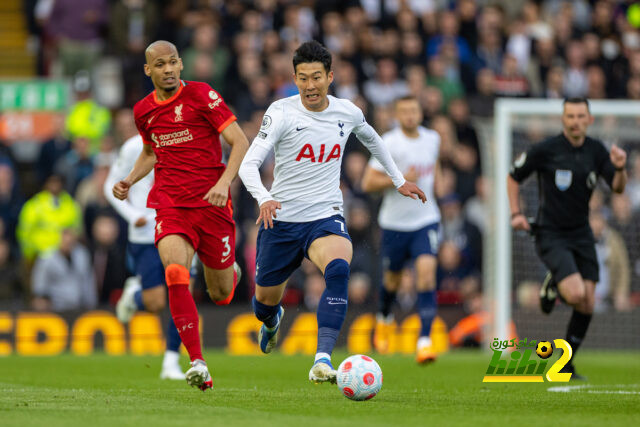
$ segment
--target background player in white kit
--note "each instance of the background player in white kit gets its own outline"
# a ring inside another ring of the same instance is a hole
[[[430,335],[431,325],[438,309],[435,290],[440,213],[436,203],[421,204],[413,203],[394,192],[392,180],[384,173],[384,167],[373,157],[363,177],[363,190],[370,192],[384,191],[384,196],[378,219],[379,224],[383,231],[382,246],[384,276],[379,299],[379,309],[374,336],[374,345],[377,351],[384,354],[388,350],[393,318],[391,310],[401,281],[402,271],[408,261],[414,260],[418,311],[421,321],[421,330],[417,345],[416,359],[419,364],[434,361],[436,356],[431,347]],[[419,125],[423,119],[422,111],[418,100],[412,96],[406,96],[395,101],[395,115],[399,126],[383,135],[383,139],[395,162],[408,181],[415,181],[425,192],[428,200],[434,200],[433,191],[435,177],[438,172],[438,159],[440,140],[438,133]]]
[[[306,256],[324,273],[326,287],[317,310],[318,328],[318,344],[314,364],[309,373],[309,379],[316,382],[336,382],[336,373],[331,364],[330,358],[347,311],[347,291],[352,253],[352,245],[344,222],[342,194],[339,188],[341,163],[345,144],[350,133],[354,133],[380,162],[391,177],[394,185],[402,195],[426,201],[424,194],[415,184],[406,181],[396,166],[381,139],[365,120],[362,111],[349,101],[326,95],[333,78],[331,67],[331,55],[319,42],[311,41],[301,45],[294,54],[293,61],[295,82],[300,94],[273,102],[265,114],[260,131],[243,160],[239,173],[243,182],[261,207],[257,223],[261,225],[257,240],[256,273],[256,290],[252,305],[257,318],[264,323],[258,335],[262,352],[269,353],[277,343],[277,334],[284,311],[280,304],[288,278]],[[262,185],[258,169],[272,147],[275,152],[274,182],[270,192]]]
[[[104,194],[108,201],[129,224],[128,237],[128,258],[132,258],[136,275],[126,280],[122,296],[116,306],[116,313],[119,320],[124,323],[128,322],[137,310],[159,313],[166,307],[166,298],[164,269],[158,251],[154,244],[155,232],[155,210],[146,207],[148,194],[154,184],[154,175],[152,171],[131,188],[127,200],[119,200],[113,194],[112,189],[114,185],[128,175],[143,148],[143,143],[141,135],[136,135],[125,142],[120,150],[117,161],[112,167],[104,185]],[[185,375],[179,366],[179,350],[181,339],[170,315],[166,333],[167,346],[160,376],[164,379],[185,380]]]

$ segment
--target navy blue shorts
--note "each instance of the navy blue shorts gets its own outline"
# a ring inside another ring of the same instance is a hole
[[[256,283],[261,286],[275,286],[284,283],[300,265],[304,257],[308,257],[307,250],[315,239],[334,234],[351,240],[346,227],[344,218],[340,215],[335,215],[331,217],[309,222],[299,223],[274,221],[274,227],[267,229],[260,227],[257,238],[256,269]]]
[[[141,276],[141,281],[143,290],[152,288],[160,285],[164,285],[165,281],[164,268],[157,249],[154,244],[143,244],[129,243],[128,248],[128,253],[132,259],[133,263],[133,269],[136,275]]]
[[[422,228],[416,231],[406,232],[395,231],[383,229],[382,242],[383,265],[386,270],[397,272],[403,269],[407,261],[412,260],[423,254],[437,256],[440,237],[439,223],[433,223]]]

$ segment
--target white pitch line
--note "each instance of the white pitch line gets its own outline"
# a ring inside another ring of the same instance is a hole
[[[562,386],[557,386],[548,388],[547,391],[552,392],[560,392],[564,393],[573,392],[579,392],[583,391],[592,394],[629,394],[633,395],[638,394],[640,395],[640,391],[614,390],[597,390],[597,388],[623,388],[636,388],[640,387],[640,384],[616,384],[614,385],[584,385]]]

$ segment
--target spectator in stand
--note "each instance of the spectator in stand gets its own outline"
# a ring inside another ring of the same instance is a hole
[[[631,205],[631,210],[635,213],[640,212],[640,150],[637,149],[630,151],[629,160],[629,169],[630,171],[629,178],[626,189],[626,193],[628,194]]]
[[[356,272],[351,274],[348,286],[348,300],[350,304],[366,308],[371,307],[373,301],[371,290],[371,276],[364,273]]]
[[[256,112],[263,112],[267,110],[272,100],[268,77],[260,76],[252,79],[248,85],[248,94],[236,101],[235,108],[236,115],[239,121],[246,121],[251,119],[252,115]]]
[[[502,42],[500,32],[495,29],[488,29],[480,32],[478,45],[476,49],[476,54],[482,67],[490,69],[496,74],[500,73],[502,66],[502,58],[504,53],[502,49]]]
[[[442,57],[435,55],[430,58],[428,64],[428,76],[426,82],[428,86],[437,88],[442,93],[442,98],[443,108],[447,108],[448,104],[452,99],[460,97],[464,95],[464,90],[457,73],[448,73],[445,62],[444,62]]]
[[[564,98],[564,73],[562,67],[558,66],[554,66],[548,70],[543,96],[546,98],[557,99]]]
[[[567,66],[564,75],[564,92],[567,97],[583,97],[588,95],[589,85],[586,67],[586,61],[583,42],[577,38],[568,43],[565,52],[567,60]]]
[[[9,241],[4,238],[0,235],[0,300],[10,300],[19,297],[22,293],[22,281],[20,275],[20,265],[15,253],[12,250]]]
[[[590,65],[587,69],[587,75],[588,87],[587,96],[590,100],[595,99],[605,99],[607,96],[607,86],[606,77],[604,72],[602,68],[596,65]]]
[[[490,68],[483,68],[478,71],[476,78],[476,88],[477,92],[469,97],[469,106],[471,115],[485,118],[486,117],[493,117],[494,102],[496,97],[495,88],[495,74]]]
[[[133,110],[129,108],[123,108],[118,110],[114,113],[113,126],[113,137],[116,147],[119,147],[128,139],[138,134],[133,117]]]
[[[596,241],[595,247],[599,266],[600,278],[595,291],[595,312],[604,312],[611,306],[617,311],[627,311],[631,310],[630,291],[630,269],[627,248],[620,234],[608,226],[604,217],[600,211],[595,211],[590,214],[589,222]]]
[[[28,263],[33,262],[38,255],[48,251],[54,250],[59,246],[63,230],[70,228],[78,233],[81,228],[81,210],[75,201],[64,189],[64,182],[62,176],[53,174],[45,181],[42,191],[36,194],[25,203],[20,213],[17,226],[17,238],[22,250],[23,255]]]
[[[81,2],[74,0],[55,0],[46,23],[46,33],[54,39],[63,75],[69,77],[74,75],[81,70],[91,70],[100,57],[103,49],[103,35],[108,19],[108,0],[85,0]]]
[[[620,194],[614,194],[611,198],[612,216],[610,220],[611,227],[615,230],[620,233],[628,250],[630,262],[634,271],[633,282],[637,281],[640,274],[640,246],[638,243],[638,238],[640,235],[640,212],[633,212],[631,202],[627,192]]]
[[[334,68],[334,84],[335,95],[339,98],[349,99],[349,100],[354,101],[360,94],[357,78],[357,71],[353,65],[346,61],[338,61]]]
[[[54,169],[55,173],[59,175],[64,176],[66,185],[65,188],[71,194],[75,194],[77,188],[80,182],[92,174],[94,169],[93,160],[90,151],[90,142],[88,138],[84,137],[75,137],[72,142],[72,150],[68,152],[56,162]]]
[[[42,144],[35,164],[35,168],[37,175],[39,185],[43,185],[45,181],[54,171],[54,167],[58,160],[68,153],[71,149],[71,141],[65,136],[64,125],[65,118],[61,115],[57,115],[54,120],[53,137]]]
[[[461,63],[466,64],[471,64],[474,60],[473,54],[469,46],[469,42],[459,35],[459,23],[457,15],[452,11],[441,11],[438,20],[440,33],[430,38],[427,44],[426,55],[430,58],[438,54],[440,50],[441,45],[446,42],[453,42],[457,48]]]
[[[216,87],[225,87],[226,81],[226,76],[230,62],[230,54],[226,47],[219,44],[220,31],[217,27],[203,23],[195,28],[192,39],[191,46],[184,50],[182,56],[184,69],[181,75],[186,80],[195,80],[208,82]],[[202,66],[196,66],[196,64],[206,61],[209,66],[206,74],[202,72],[196,75],[196,71]]]
[[[506,97],[524,97],[529,96],[530,91],[529,84],[525,76],[519,69],[517,60],[512,54],[504,54],[502,62],[502,68],[500,74],[496,77],[495,86],[496,95]]]
[[[421,65],[425,63],[426,58],[424,51],[423,43],[422,39],[417,31],[402,32],[400,46],[401,50],[400,55],[400,63],[405,67],[415,65]]]
[[[461,203],[459,198],[455,193],[445,196],[440,200],[440,204],[442,215],[442,237],[444,241],[452,242],[460,253],[461,260],[457,268],[461,268],[464,273],[464,277],[472,273],[477,273],[480,269],[482,265],[482,237],[478,228],[467,220],[462,214],[461,207]]]
[[[423,110],[425,121],[430,121],[443,112],[443,104],[444,102],[442,92],[438,88],[431,86],[426,86],[422,91],[419,98],[421,106]]]
[[[456,135],[459,142],[473,148],[476,152],[476,156],[479,161],[480,151],[480,147],[477,134],[471,123],[469,106],[467,102],[464,98],[458,98],[451,101],[448,109],[449,115],[455,127]]]
[[[556,46],[552,37],[547,37],[536,40],[534,44],[534,54],[531,58],[525,75],[529,82],[531,87],[531,92],[533,96],[544,96],[544,88],[546,88],[548,72],[555,64],[559,62],[556,53]]]
[[[397,98],[405,95],[409,92],[406,83],[398,78],[398,72],[396,63],[389,57],[378,60],[376,67],[376,74],[375,79],[368,80],[364,84],[364,96],[375,105],[387,105],[391,103]]]
[[[101,214],[95,219],[91,232],[91,257],[93,264],[92,270],[95,272],[95,286],[97,290],[98,300],[102,303],[108,303],[113,306],[118,300],[124,282],[130,275],[126,268],[126,246],[118,242],[118,237],[120,233],[120,227],[117,219],[113,216],[109,214]]]
[[[122,67],[121,73],[125,91],[127,105],[132,105],[139,99],[145,96],[147,92],[145,88],[147,84],[144,75],[139,71],[143,69],[144,62],[142,53],[146,47],[155,37],[159,21],[159,12],[157,2],[145,0],[117,0],[111,5],[109,24],[109,49],[114,53],[121,63]]]
[[[24,202],[24,198],[20,191],[15,178],[15,173],[12,164],[6,159],[0,158],[0,219],[3,225],[0,235],[0,239],[7,239],[11,246],[15,248],[16,242],[16,228],[20,211]]]
[[[91,89],[90,74],[84,70],[77,73],[74,78],[73,83],[77,101],[71,108],[66,119],[66,130],[71,140],[79,137],[90,139],[90,151],[92,155],[99,151],[101,142],[110,127],[111,121],[111,116],[109,110],[97,104],[91,97]]]
[[[93,309],[97,303],[97,295],[94,275],[91,265],[91,260],[88,250],[78,242],[75,229],[66,228],[62,231],[59,247],[53,251],[40,255],[33,269],[32,286],[33,295],[32,306],[35,311],[52,311],[59,312],[84,309]]]

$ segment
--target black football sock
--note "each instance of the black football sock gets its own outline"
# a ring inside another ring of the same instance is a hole
[[[391,312],[392,306],[395,301],[396,295],[396,291],[389,291],[383,286],[381,286],[379,298],[380,298],[379,303],[379,311],[386,319]]]
[[[567,328],[566,341],[571,345],[574,357],[585,336],[592,317],[592,315],[579,312],[574,309]]]

